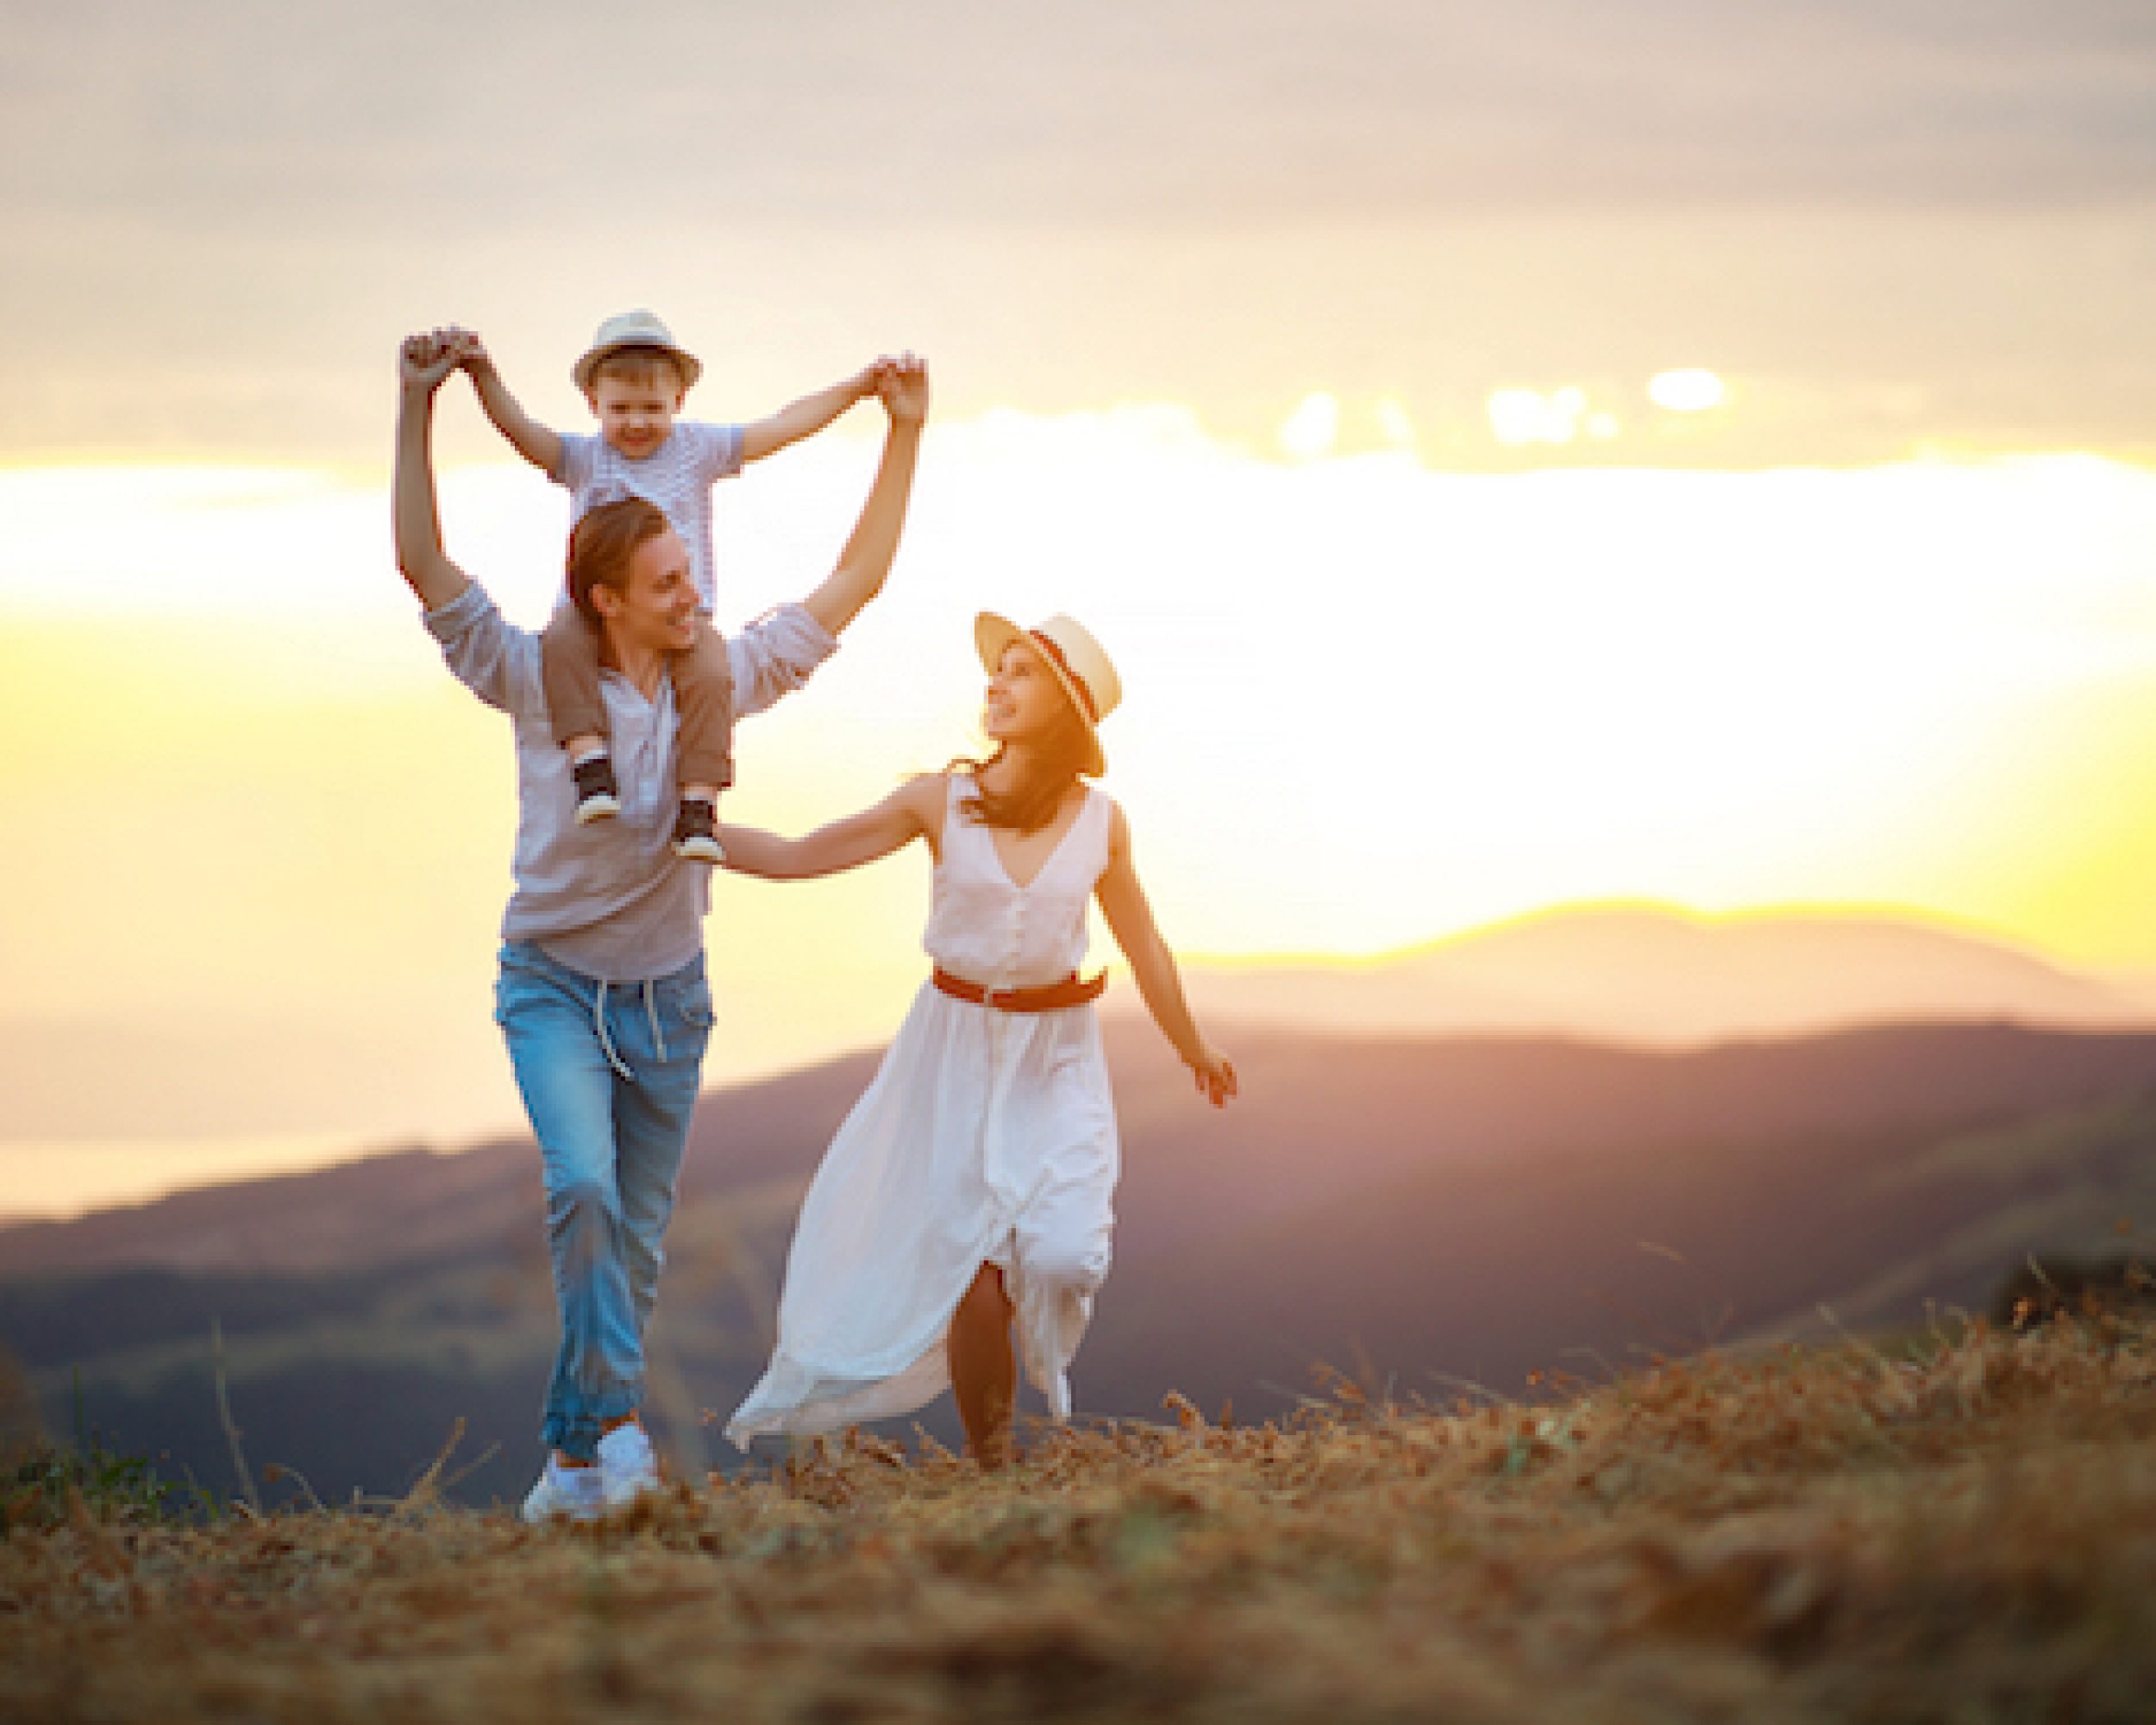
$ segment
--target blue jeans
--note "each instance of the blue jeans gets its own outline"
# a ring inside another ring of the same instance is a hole
[[[545,1408],[542,1441],[577,1459],[592,1459],[603,1423],[635,1411],[642,1398],[643,1339],[664,1258],[661,1241],[671,1212],[713,1015],[702,957],[671,975],[645,982],[604,984],[555,961],[534,944],[511,941],[501,949],[496,1013],[543,1162],[547,1221],[562,1335]]]

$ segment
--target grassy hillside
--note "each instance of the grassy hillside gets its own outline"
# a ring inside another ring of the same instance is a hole
[[[1119,1425],[1040,1434],[1020,1469],[991,1478],[942,1453],[912,1461],[870,1439],[813,1448],[770,1475],[689,1484],[618,1524],[548,1533],[438,1503],[426,1488],[383,1512],[235,1514],[190,1527],[128,1517],[122,1499],[17,1491],[0,1557],[0,1686],[22,1720],[607,1721],[915,1719],[1626,1721],[2144,1722],[2156,1684],[2156,1332],[2097,1316],[2020,1333],[1974,1327],[1922,1335],[1892,1359],[1864,1347],[1704,1355],[1576,1393],[1544,1383],[1526,1401],[1443,1409],[1376,1406],[1350,1392],[1261,1429],[1210,1425],[1186,1403],[1177,1426]]]

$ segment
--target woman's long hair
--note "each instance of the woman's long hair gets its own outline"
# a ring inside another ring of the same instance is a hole
[[[1050,824],[1070,789],[1078,783],[1091,754],[1093,737],[1067,698],[1057,715],[1038,739],[1031,743],[1017,785],[1000,795],[982,787],[960,803],[961,812],[977,825],[1030,834]],[[986,762],[960,756],[950,763],[949,770],[971,772],[979,785],[981,775],[1003,759],[1008,746],[1000,743]]]

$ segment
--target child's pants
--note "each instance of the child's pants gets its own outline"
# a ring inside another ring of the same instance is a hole
[[[642,1402],[644,1373],[643,1339],[664,1258],[663,1245],[713,1017],[702,956],[671,975],[641,982],[605,984],[555,960],[534,944],[511,940],[501,949],[496,1013],[542,1157],[561,1339],[545,1406],[542,1441],[577,1459],[592,1459],[604,1422],[632,1413]]]
[[[671,656],[670,668],[680,718],[680,784],[729,787],[735,779],[731,747],[734,703],[730,658],[724,639],[706,619],[699,618],[694,644]],[[600,639],[599,632],[569,601],[561,603],[541,637],[543,687],[557,743],[581,736],[607,736],[607,724],[599,689]]]

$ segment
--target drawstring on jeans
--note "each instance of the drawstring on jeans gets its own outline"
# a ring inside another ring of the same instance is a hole
[[[636,1075],[616,1050],[607,1026],[605,1010],[608,984],[600,982],[596,986],[593,1007],[594,1028],[603,1052],[611,1070],[624,1081],[635,1082]],[[641,986],[658,1061],[664,1063],[670,1059],[656,1007],[655,982],[648,979]]]
[[[653,980],[647,979],[643,984],[645,1004],[658,1059],[663,1063],[669,1059],[655,1006],[655,988]]]
[[[635,1074],[625,1063],[614,1047],[606,1025],[605,1007],[608,984],[603,982],[596,985],[593,1010],[594,1026],[603,1052],[610,1066],[616,1075],[626,1081],[635,1082]]]

